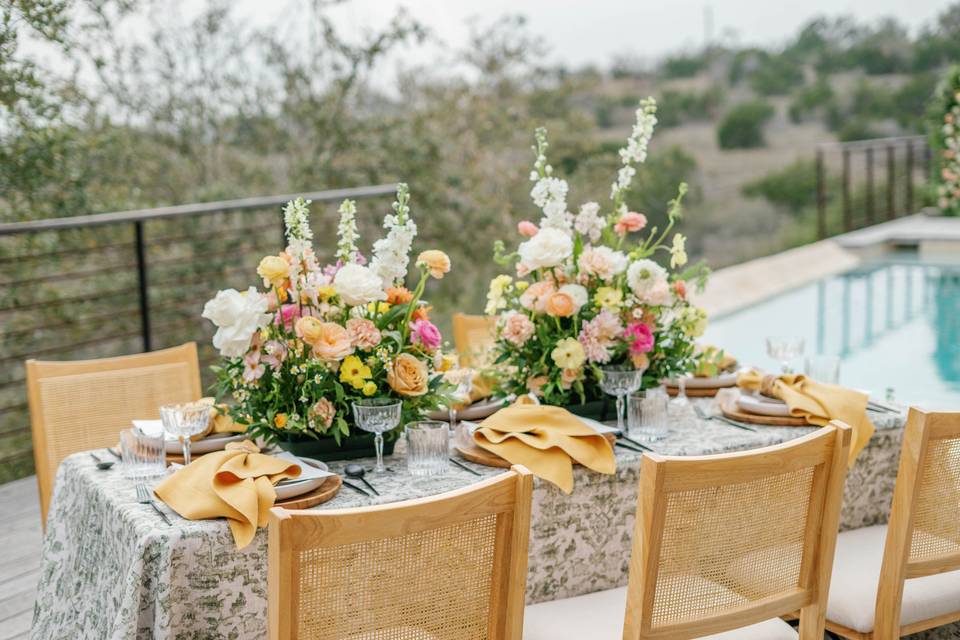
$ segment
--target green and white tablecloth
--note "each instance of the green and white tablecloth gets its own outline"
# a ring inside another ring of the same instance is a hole
[[[118,468],[99,472],[88,454],[68,456],[58,471],[44,542],[44,554],[31,637],[37,640],[266,638],[267,577],[267,534],[262,529],[247,548],[237,551],[224,521],[186,521],[167,509],[174,524],[168,527],[150,507],[136,502],[134,489]],[[540,480],[535,481],[527,595],[529,603],[550,600],[621,586],[626,583],[641,455],[617,448],[618,473],[607,477],[577,467],[574,492],[570,497]],[[872,414],[878,431],[849,474],[841,526],[853,528],[885,521],[895,479],[903,417],[891,414]],[[714,421],[699,421],[688,411],[672,414],[670,436],[653,447],[668,455],[704,454],[752,448],[783,442],[811,431],[807,428],[758,427],[754,434]],[[419,479],[406,474],[402,442],[388,463],[396,472],[372,478],[382,495],[380,503],[432,495],[467,485],[478,478],[452,465],[447,475]],[[372,500],[345,488],[334,499],[318,508],[354,507],[371,504]],[[502,471],[473,465],[486,477]],[[343,465],[335,463],[330,467],[337,472]]]

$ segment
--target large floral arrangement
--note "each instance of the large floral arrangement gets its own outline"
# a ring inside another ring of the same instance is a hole
[[[408,188],[400,184],[392,213],[383,218],[387,236],[375,242],[369,265],[357,247],[356,204],[348,199],[341,204],[336,263],[321,267],[313,250],[308,206],[311,202],[298,199],[289,203],[284,210],[288,246],[281,254],[264,257],[257,267],[265,292],[251,286],[245,293],[231,289],[220,291],[204,306],[203,315],[218,327],[212,342],[225,359],[217,369],[219,396],[234,398],[228,410],[234,419],[248,424],[249,431],[270,441],[331,437],[337,441],[356,434],[350,404],[357,399],[374,396],[402,399],[405,419],[410,419],[445,402],[443,385],[439,371],[441,334],[429,317],[429,307],[421,299],[428,278],[441,278],[451,269],[448,257],[439,250],[424,251],[416,261],[420,279],[412,292],[403,286],[408,269],[410,251],[417,227],[410,215]]]
[[[681,183],[677,197],[669,203],[668,220],[663,229],[648,228],[646,215],[629,210],[626,200],[638,164],[646,160],[648,145],[657,121],[655,100],[642,100],[631,135],[620,152],[621,166],[611,189],[609,210],[603,213],[598,202],[584,202],[575,216],[567,210],[568,183],[557,177],[547,159],[548,144],[545,129],[537,129],[531,198],[543,214],[539,224],[528,221],[519,222],[518,234],[525,238],[514,253],[506,254],[502,241],[494,247],[497,261],[515,266],[515,276],[503,274],[491,280],[485,313],[497,316],[496,364],[505,365],[505,391],[516,393],[536,392],[551,404],[567,405],[596,399],[601,395],[597,383],[602,365],[631,363],[637,368],[646,368],[645,386],[693,369],[696,363],[694,341],[706,327],[706,312],[688,302],[688,281],[702,286],[708,271],[701,265],[678,272],[687,262],[684,236],[673,231],[687,187]],[[667,266],[653,259],[663,255]]]
[[[946,215],[960,215],[960,65],[951,67],[937,91],[935,109],[936,119],[933,125],[932,142],[938,156],[940,170],[937,179],[937,206]]]

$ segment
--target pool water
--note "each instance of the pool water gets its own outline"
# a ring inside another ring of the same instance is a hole
[[[891,393],[896,401],[937,409],[960,410],[960,256],[955,260],[921,260],[915,253],[897,253],[859,266],[855,270],[825,279],[713,320],[703,340],[726,350],[743,365],[757,366],[768,371],[779,371],[779,364],[767,355],[764,337],[772,335],[796,335],[805,337],[807,354],[828,354],[841,356],[840,384],[868,390],[879,400]],[[793,366],[802,371],[802,361]]]

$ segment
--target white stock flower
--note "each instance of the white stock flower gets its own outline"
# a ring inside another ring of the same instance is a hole
[[[628,189],[636,172],[632,164],[645,162],[649,143],[657,123],[656,112],[656,102],[652,97],[642,100],[636,112],[636,122],[625,146],[619,150],[622,166],[618,173],[617,181],[611,185],[611,199],[616,200],[622,193]]]
[[[599,215],[600,205],[594,201],[582,204],[574,221],[574,227],[577,232],[584,236],[588,237],[591,242],[597,242],[600,238],[602,232],[606,224],[605,220]]]
[[[346,198],[342,203],[339,209],[340,219],[338,226],[338,246],[337,257],[345,264],[354,261],[357,251],[356,242],[358,238],[357,226],[355,221],[356,207],[355,202]]]
[[[371,268],[354,263],[350,263],[339,269],[334,279],[333,285],[336,292],[345,303],[352,306],[363,305],[378,300],[383,300],[387,297],[383,287],[383,281]]]
[[[313,236],[309,223],[309,206],[312,201],[301,198],[288,202],[283,211],[288,243],[290,249],[289,253],[298,259],[306,249],[310,247]]]
[[[585,287],[578,284],[567,284],[560,287],[559,292],[568,294],[574,302],[578,310],[588,302],[589,296],[587,289]]]
[[[543,210],[543,217],[540,224],[540,228],[554,228],[569,233],[572,223],[570,214],[566,210],[566,198],[568,190],[568,183],[561,179],[550,177],[543,177],[536,182],[530,194],[535,204]]]
[[[373,257],[369,268],[382,280],[382,286],[392,286],[403,281],[407,274],[410,250],[418,228],[409,215],[409,200],[407,184],[402,183],[398,185],[397,199],[393,206],[396,215],[388,215],[384,217],[383,227],[388,231],[386,237],[376,241],[373,246]]]
[[[645,301],[650,293],[659,281],[666,281],[667,273],[665,269],[654,261],[647,259],[643,259],[635,262],[630,265],[627,272],[627,281],[631,289],[640,301]]]
[[[271,316],[267,313],[268,303],[267,297],[257,291],[255,287],[250,287],[247,291],[242,293],[234,289],[221,290],[205,304],[202,316],[215,324],[218,328],[213,338],[213,344],[224,357],[239,357],[245,354],[255,333],[269,322]]]
[[[519,245],[518,252],[522,263],[532,270],[554,267],[559,265],[573,254],[573,241],[567,234],[560,230],[553,228],[541,228],[537,235]]]

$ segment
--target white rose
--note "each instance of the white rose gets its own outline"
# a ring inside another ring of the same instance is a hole
[[[205,304],[202,316],[212,321],[218,328],[213,338],[213,344],[224,357],[239,357],[245,354],[249,347],[253,335],[270,321],[271,316],[267,313],[268,303],[267,297],[257,291],[255,287],[250,287],[244,294],[233,289],[219,291],[216,296]]]
[[[627,276],[627,280],[630,287],[634,294],[642,301],[646,301],[649,294],[659,281],[665,281],[667,277],[667,273],[665,269],[654,261],[647,259],[642,259],[631,264],[628,269]]]
[[[383,288],[383,281],[369,268],[355,263],[351,263],[342,267],[337,273],[334,279],[333,285],[336,292],[347,305],[361,305],[378,300],[385,300],[387,296]]]
[[[565,233],[555,228],[543,228],[535,236],[520,244],[518,250],[522,263],[532,270],[557,266],[572,255],[573,249],[572,239]]]
[[[560,287],[559,292],[568,294],[574,302],[578,310],[586,304],[589,298],[588,292],[586,288],[577,284],[567,284]]]

